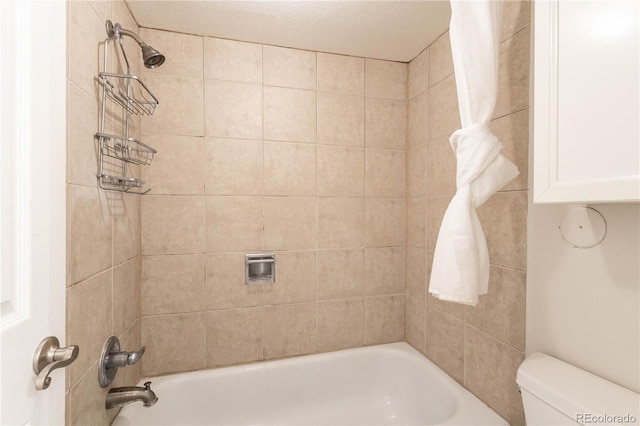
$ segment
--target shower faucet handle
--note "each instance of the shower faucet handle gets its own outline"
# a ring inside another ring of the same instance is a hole
[[[107,354],[105,363],[107,368],[119,368],[135,364],[140,360],[146,350],[146,346],[143,346],[139,351],[133,352],[128,352],[124,351],[118,352],[114,352]]]

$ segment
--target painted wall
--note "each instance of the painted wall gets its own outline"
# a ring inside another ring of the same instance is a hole
[[[103,42],[106,37],[105,21],[121,22],[123,27],[137,32],[137,26],[124,2],[125,1],[71,1],[67,3],[68,20],[67,153],[67,303],[66,330],[67,344],[79,345],[80,353],[75,362],[65,369],[67,379],[66,424],[109,424],[117,413],[116,409],[106,411],[104,407],[107,389],[100,389],[97,378],[97,364],[105,340],[112,335],[118,336],[123,350],[136,350],[140,348],[138,315],[140,232],[140,196],[97,190],[97,153],[95,135],[99,128],[99,100],[101,95],[96,78],[103,65]],[[124,120],[120,110],[110,107],[107,116],[106,133],[124,134]],[[120,370],[112,386],[132,386],[138,381],[138,365]],[[140,51],[134,41],[125,40],[127,51],[135,73],[141,65]],[[122,72],[119,62],[111,51],[112,71]],[[131,121],[133,133],[139,137],[140,119]]]
[[[455,79],[448,31],[409,64],[409,108],[407,152],[407,271],[406,340],[506,419],[513,425],[524,424],[522,404],[515,381],[516,371],[524,356],[525,334],[526,228],[528,182],[529,60],[530,2],[505,2],[500,56],[498,101],[490,127],[504,144],[504,154],[516,163],[522,173],[477,210],[486,235],[491,262],[489,293],[481,298],[476,308],[437,300],[428,293],[429,273],[440,224],[445,210],[455,191],[455,157],[447,140],[460,126]]]
[[[607,234],[602,244],[590,249],[577,249],[570,246],[562,239],[558,227],[566,211],[577,206],[563,205],[531,205],[529,215],[529,268],[527,300],[527,353],[539,351],[556,357],[593,373],[636,392],[640,391],[640,204],[624,205],[593,205],[607,221]]]
[[[142,171],[153,192],[142,199],[141,212],[142,267],[141,272],[141,340],[148,350],[141,362],[141,374],[150,376],[404,340],[405,157],[407,64],[328,54],[153,30],[142,29],[142,38],[167,56],[163,67],[143,71],[142,78],[161,101],[154,116],[142,119],[142,140],[159,150],[153,164]],[[244,285],[244,254],[259,252],[276,252],[277,281],[274,285],[248,286]]]

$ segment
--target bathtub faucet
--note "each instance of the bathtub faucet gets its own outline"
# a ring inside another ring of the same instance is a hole
[[[144,383],[144,387],[123,387],[110,389],[107,395],[106,402],[106,408],[109,409],[122,406],[131,403],[138,401],[141,401],[145,407],[149,407],[155,404],[158,400],[157,395],[150,389],[151,382],[149,381]]]

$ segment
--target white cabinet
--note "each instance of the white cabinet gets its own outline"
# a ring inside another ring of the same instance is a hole
[[[583,203],[640,202],[640,93],[639,40],[640,2],[635,1],[567,1],[535,2],[534,43],[534,104],[533,181],[534,203]]]

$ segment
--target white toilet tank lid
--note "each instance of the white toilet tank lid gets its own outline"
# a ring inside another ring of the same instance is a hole
[[[581,423],[577,415],[618,416],[634,416],[636,422],[640,422],[640,394],[636,393],[579,368],[545,354],[541,353],[532,353],[524,361],[518,369],[516,380],[519,386],[569,417]]]

